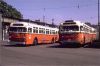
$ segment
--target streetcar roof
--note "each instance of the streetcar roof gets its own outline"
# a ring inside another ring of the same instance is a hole
[[[59,29],[56,27],[52,27],[40,25],[33,23],[20,22],[14,22],[16,23],[12,23],[11,22],[10,27],[24,27],[29,28],[27,27],[32,27],[45,28],[46,29],[58,31]],[[22,24],[22,25],[21,26],[21,24]]]
[[[69,21],[70,20],[66,21],[65,21],[60,24],[62,25],[66,24],[65,25],[69,24],[68,25],[74,24],[75,26],[75,24],[77,25],[81,25],[85,24],[80,21],[75,20],[71,21],[73,20]]]
[[[64,26],[71,26],[72,25],[83,26],[87,28],[93,30],[91,31],[96,31],[96,29],[80,21],[74,20],[67,20],[63,22],[59,25]]]

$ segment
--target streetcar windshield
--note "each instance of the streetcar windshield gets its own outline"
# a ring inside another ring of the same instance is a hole
[[[14,32],[26,32],[27,30],[27,28],[23,27],[11,27],[10,26],[9,31]]]
[[[62,26],[61,29],[63,31],[79,31],[79,27],[77,26]]]

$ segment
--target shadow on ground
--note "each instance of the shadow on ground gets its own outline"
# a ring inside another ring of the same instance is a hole
[[[100,49],[100,44],[92,44],[91,48],[95,48]]]
[[[61,44],[57,45],[50,46],[47,48],[83,48],[81,47],[86,48],[95,48],[100,49],[100,43],[93,43],[92,45],[88,45],[90,44],[82,46],[72,45],[59,45]]]
[[[5,47],[27,47],[29,46],[23,45],[2,45]]]
[[[62,45],[58,44],[60,45],[55,45],[47,47],[48,48],[79,48],[79,47],[71,45]]]

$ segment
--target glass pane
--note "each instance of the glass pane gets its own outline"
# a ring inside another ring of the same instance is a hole
[[[28,30],[24,27],[11,27],[10,26],[9,31],[18,32],[26,32]]]
[[[28,32],[32,32],[32,28],[28,28]]]
[[[77,26],[64,26],[63,25],[62,30],[67,31],[79,31],[79,27]]]

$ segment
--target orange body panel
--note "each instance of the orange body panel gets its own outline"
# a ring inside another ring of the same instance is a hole
[[[92,34],[84,33],[79,33],[75,34],[70,35],[69,33],[69,35],[65,34],[66,35],[61,34],[59,37],[60,41],[63,41],[63,39],[65,43],[66,42],[70,39],[70,41],[74,42],[72,41],[74,41],[81,44],[88,43],[96,39],[96,34]],[[63,37],[62,38],[62,36],[63,36]]]
[[[34,39],[37,38],[38,42],[38,43],[42,44],[40,43],[51,43],[54,39],[54,42],[58,41],[59,38],[58,35],[52,35],[44,34],[40,34],[26,33],[11,33],[10,36],[9,40],[10,39],[12,41],[18,42],[23,38],[25,40],[21,41],[26,43],[24,44],[33,44]],[[20,40],[15,40],[18,39]]]

